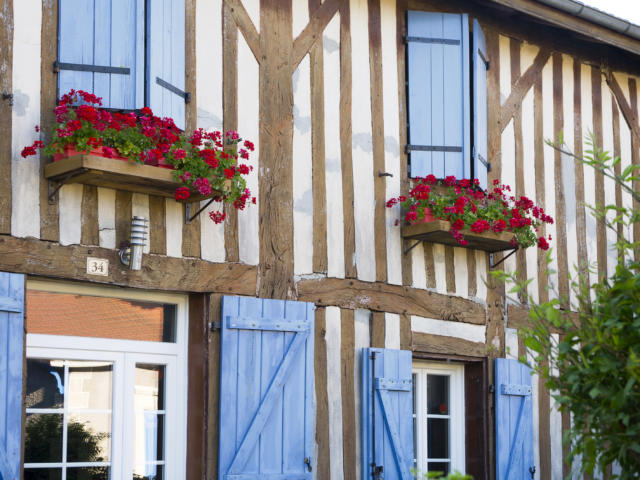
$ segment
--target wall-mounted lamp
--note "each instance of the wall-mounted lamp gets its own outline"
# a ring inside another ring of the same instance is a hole
[[[141,266],[143,251],[147,238],[148,227],[146,218],[138,216],[134,216],[132,219],[131,228],[131,235],[130,246],[119,250],[120,259],[123,264],[128,266],[130,270],[140,270]]]

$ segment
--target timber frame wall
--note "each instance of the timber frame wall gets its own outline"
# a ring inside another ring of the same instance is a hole
[[[413,349],[416,357],[464,361],[474,373],[467,385],[480,378],[484,388],[492,384],[492,358],[525,353],[515,330],[526,322],[526,310],[488,280],[488,256],[482,252],[425,243],[405,256],[396,220],[400,211],[384,209],[385,199],[408,191],[404,46],[405,11],[411,9],[464,12],[479,19],[486,34],[489,59],[488,90],[490,180],[499,178],[544,206],[557,222],[547,228],[557,258],[551,266],[560,273],[549,280],[544,273],[544,255],[532,248],[506,261],[504,268],[532,279],[530,294],[542,300],[556,293],[545,288],[552,281],[562,295],[570,294],[566,274],[576,265],[595,262],[599,274],[613,271],[618,257],[610,248],[616,237],[587,215],[583,202],[629,204],[631,200],[602,176],[569,161],[543,143],[562,129],[567,147],[581,154],[583,136],[591,130],[605,149],[623,157],[618,169],[640,161],[640,129],[638,113],[640,43],[572,18],[530,0],[502,0],[492,3],[468,0],[293,0],[187,0],[186,81],[193,100],[187,107],[187,127],[236,129],[257,144],[249,186],[257,195],[259,203],[238,214],[230,210],[225,225],[216,226],[205,218],[184,224],[184,208],[173,200],[81,185],[66,185],[52,204],[41,170],[48,159],[21,159],[20,149],[34,140],[34,124],[51,125],[57,85],[51,66],[56,56],[57,0],[3,0],[0,12],[0,90],[14,93],[14,106],[0,100],[0,270],[58,279],[191,293],[189,453],[207,460],[188,465],[188,479],[215,478],[217,446],[218,333],[209,333],[208,322],[218,319],[221,294],[299,299],[316,303],[317,479],[360,479],[358,350],[366,346]],[[569,471],[563,461],[561,434],[570,419],[552,410],[549,393],[539,384],[534,394],[536,453],[541,478],[560,478]],[[140,273],[120,269],[115,248],[128,236],[131,215],[150,217],[150,245]],[[467,407],[483,412],[474,434],[485,447],[474,461],[477,478],[493,478],[493,400],[487,390],[484,401]],[[86,256],[110,259],[110,277],[86,275]],[[606,47],[558,28],[564,25],[616,45]],[[535,17],[547,15],[557,27],[535,23]],[[618,231],[640,241],[640,225],[631,232]]]

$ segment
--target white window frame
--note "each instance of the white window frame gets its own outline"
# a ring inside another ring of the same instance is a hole
[[[464,364],[414,361],[412,371],[415,381],[413,387],[415,391],[415,412],[414,419],[417,423],[415,453],[415,465],[419,472],[427,473],[428,461],[439,461],[439,459],[428,459],[427,432],[427,418],[437,418],[437,415],[427,415],[427,375],[440,375],[449,376],[449,409],[450,427],[449,436],[450,472],[458,471],[464,473],[466,468],[465,461],[465,413],[464,390]]]
[[[142,291],[124,290],[119,288],[82,285],[27,279],[27,289],[57,293],[65,293],[172,304],[176,304],[176,338],[174,343],[40,334],[26,334],[26,354],[28,358],[61,358],[67,360],[92,360],[113,362],[112,421],[110,466],[112,480],[130,480],[134,468],[132,455],[127,453],[132,451],[134,378],[136,364],[165,364],[167,378],[173,378],[172,384],[165,384],[165,479],[184,479],[186,474],[187,412],[187,387],[188,297],[184,295]],[[129,391],[122,389],[126,385],[130,386]],[[34,467],[38,464],[26,464]]]

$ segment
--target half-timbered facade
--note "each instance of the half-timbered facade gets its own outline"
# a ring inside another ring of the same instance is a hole
[[[0,389],[0,479],[132,479],[410,479],[409,469],[465,471],[478,479],[560,479],[570,473],[561,437],[571,420],[558,412],[544,386],[511,359],[526,353],[516,330],[527,322],[527,309],[487,276],[502,254],[402,239],[399,208],[385,208],[386,199],[408,193],[412,177],[430,174],[499,179],[535,201],[556,219],[546,228],[555,254],[549,279],[542,251],[522,249],[502,263],[505,269],[528,279],[531,297],[571,296],[568,277],[574,265],[595,264],[594,279],[615,269],[615,236],[589,214],[584,203],[630,205],[631,199],[612,182],[544,144],[562,131],[567,147],[581,155],[584,136],[592,131],[599,145],[623,159],[617,169],[640,161],[640,35],[637,27],[579,6],[574,1],[490,0],[2,0],[0,13],[0,271]],[[77,87],[104,97],[112,109],[151,108],[187,129],[236,130],[256,143],[248,185],[258,201],[216,225],[204,213],[171,198],[68,179],[47,180],[44,170],[51,158],[20,156],[21,148],[47,135],[58,95]],[[149,234],[140,271],[127,270],[117,251],[130,236],[132,215],[149,219]],[[93,271],[89,260],[108,260],[108,270]],[[640,227],[617,233],[640,240]]]

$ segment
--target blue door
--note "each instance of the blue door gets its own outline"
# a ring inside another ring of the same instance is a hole
[[[20,476],[21,449],[23,382],[24,307],[24,275],[0,272],[0,480],[18,480]]]
[[[362,352],[362,466],[362,480],[380,479],[389,480],[414,480],[411,470],[414,456],[413,448],[412,385],[412,353],[408,351],[373,348],[364,348]]]
[[[495,409],[496,431],[496,480],[527,480],[535,478],[535,470],[533,450],[533,433],[531,369],[517,360],[507,359],[495,359]]]
[[[223,298],[221,322],[221,352],[219,480],[246,480],[258,478],[262,480],[311,480],[312,474],[315,419],[313,354],[314,340],[314,307],[312,303],[227,296]]]

